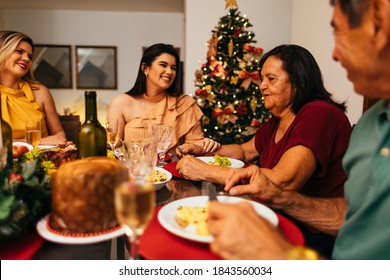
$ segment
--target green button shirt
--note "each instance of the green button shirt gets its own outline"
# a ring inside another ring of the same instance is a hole
[[[345,184],[345,195],[348,205],[346,219],[337,237],[332,257],[334,259],[390,259],[390,112],[385,101],[381,100],[362,116],[352,133],[349,146],[343,160],[343,165],[348,178]]]

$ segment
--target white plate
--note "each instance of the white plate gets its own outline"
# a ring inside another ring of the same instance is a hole
[[[125,234],[124,228],[120,228],[114,231],[107,233],[94,236],[80,237],[75,237],[60,235],[48,230],[47,225],[49,221],[50,214],[43,218],[38,222],[36,227],[39,234],[45,239],[52,242],[63,244],[89,244],[96,243],[108,240]]]
[[[190,225],[185,228],[180,227],[175,220],[175,216],[177,211],[177,206],[200,206],[204,207],[208,200],[208,196],[197,196],[193,197],[190,197],[174,201],[167,204],[159,211],[158,216],[158,220],[162,226],[168,231],[180,237],[190,240],[205,243],[209,243],[213,240],[211,235],[205,236],[200,236],[195,233],[195,227],[192,225]],[[275,213],[268,207],[256,202],[252,201],[246,200],[242,198],[230,196],[217,196],[218,201],[225,203],[236,203],[244,201],[248,201],[254,206],[257,213],[269,221],[274,225],[277,226],[278,222],[278,219]]]
[[[38,145],[37,148],[44,149],[48,149],[59,148],[57,146],[51,145]]]
[[[240,160],[235,159],[231,158],[227,158],[230,160],[231,164],[230,168],[241,168],[246,164]],[[215,162],[214,156],[204,156],[200,157],[196,157],[199,159],[205,162],[205,163],[214,162]]]
[[[167,177],[167,180],[166,180],[162,182],[157,183],[153,183],[154,187],[156,191],[159,190],[165,186],[171,179],[172,178],[172,174],[168,171],[163,168],[157,167],[154,168],[154,169],[164,173]]]
[[[23,146],[27,147],[29,151],[33,149],[33,146],[30,144],[26,142],[13,142],[12,145],[16,147]]]

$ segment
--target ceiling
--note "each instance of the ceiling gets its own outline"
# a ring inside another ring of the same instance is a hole
[[[78,10],[101,11],[123,11],[130,12],[128,11],[137,12],[161,12],[184,13],[184,0],[0,0],[0,9],[45,9],[68,10]]]

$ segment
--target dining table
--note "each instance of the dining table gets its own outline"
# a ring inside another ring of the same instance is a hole
[[[156,260],[218,260],[221,258],[210,251],[209,243],[199,242],[183,238],[168,231],[161,225],[158,219],[158,213],[165,206],[174,201],[185,198],[203,196],[207,195],[202,187],[202,182],[187,180],[183,178],[174,170],[174,166],[167,164],[166,169],[171,171],[172,175],[172,179],[163,187],[156,191],[156,205],[154,211],[153,217],[140,238],[140,244],[139,248],[141,259]],[[121,235],[94,243],[82,244],[74,244],[49,241],[42,237],[36,230],[18,239],[0,243],[0,259],[7,259],[16,260],[21,259],[44,260],[122,260],[130,258],[129,257],[126,235]],[[282,233],[294,244],[298,246],[304,246],[304,238],[302,233],[296,224],[281,213],[277,213],[278,221],[278,226]],[[216,185],[217,193],[220,196],[226,196],[222,185]],[[242,197],[246,200],[250,197]]]

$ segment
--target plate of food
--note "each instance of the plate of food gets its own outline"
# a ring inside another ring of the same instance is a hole
[[[12,146],[17,148],[22,146],[26,147],[29,151],[33,149],[33,146],[30,144],[26,142],[18,142],[16,141],[12,143]]]
[[[87,234],[82,234],[74,235],[62,233],[56,231],[49,226],[49,221],[51,213],[43,218],[38,222],[36,227],[37,231],[41,237],[49,241],[62,244],[91,244],[100,242],[112,239],[120,236],[125,234],[125,230],[119,226],[115,228],[99,233]]]
[[[245,163],[240,160],[234,159],[232,158],[222,157],[218,155],[214,155],[216,156],[204,156],[196,157],[199,159],[211,165],[215,165],[224,166],[232,168],[240,168],[244,167]]]
[[[172,178],[172,174],[168,171],[164,169],[159,167],[155,167],[152,172],[151,172],[146,176],[145,181],[153,183],[155,190],[159,190],[165,186]]]
[[[12,144],[12,148],[13,158],[15,159],[17,158],[21,155],[30,151],[33,149],[33,146],[28,143],[24,142],[13,142]]]
[[[182,199],[171,202],[162,207],[158,214],[158,220],[163,228],[175,235],[186,239],[203,243],[210,243],[212,240],[212,236],[208,234],[207,225],[207,221],[208,210],[207,208],[208,196],[196,196]],[[250,202],[254,207],[257,213],[266,219],[276,227],[278,224],[278,218],[275,212],[263,204],[237,197],[231,196],[218,196],[217,200],[223,203],[238,203],[244,201]]]
[[[58,146],[52,145],[38,145],[37,148],[42,149],[46,149],[44,150],[49,149],[60,148]]]

